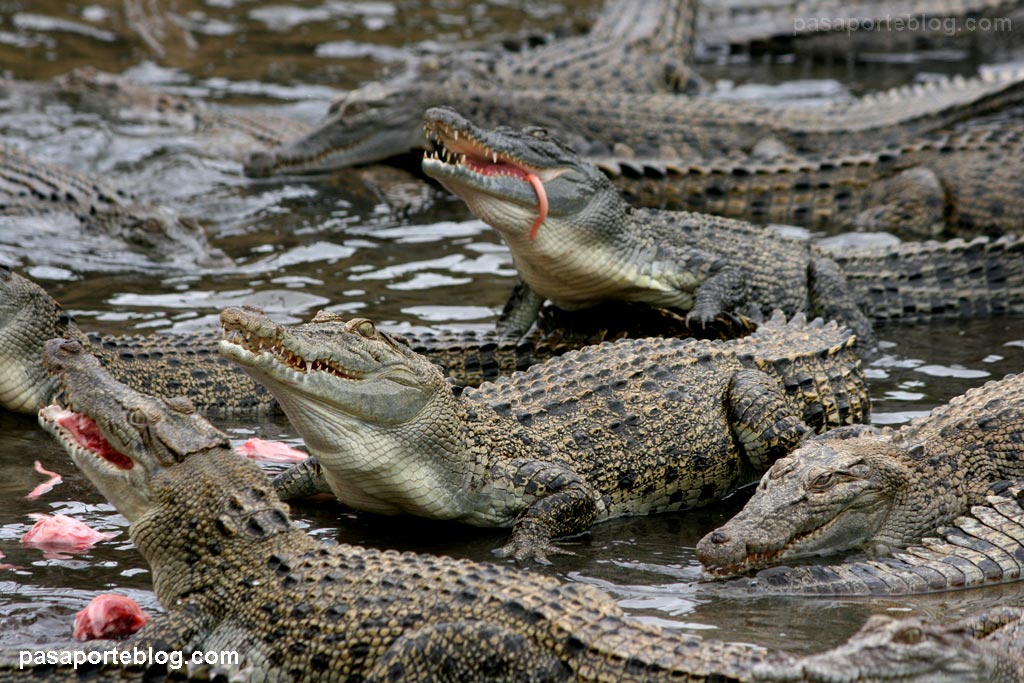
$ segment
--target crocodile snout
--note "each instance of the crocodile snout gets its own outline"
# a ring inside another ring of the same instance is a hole
[[[270,152],[261,150],[253,152],[249,155],[244,164],[244,172],[247,176],[256,178],[269,177],[273,172],[276,161],[276,157]]]
[[[719,569],[723,569],[742,563],[747,553],[747,546],[745,541],[725,529],[718,529],[710,533],[700,540],[696,547],[697,557],[707,571],[717,574]]]

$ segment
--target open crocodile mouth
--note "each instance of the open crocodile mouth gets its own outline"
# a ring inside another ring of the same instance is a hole
[[[365,379],[364,375],[352,370],[333,360],[309,360],[288,348],[279,341],[264,337],[255,332],[225,327],[223,331],[223,340],[238,347],[255,356],[263,354],[269,355],[278,363],[299,372],[306,374],[317,372],[324,372],[344,380],[360,380]]]
[[[126,471],[134,468],[134,460],[117,450],[102,434],[96,422],[87,415],[62,407],[58,404],[53,404],[41,409],[40,415],[52,432],[65,441],[75,446],[80,450],[85,450],[119,470]]]
[[[468,132],[440,121],[427,121],[424,127],[428,140],[435,143],[435,149],[426,151],[424,158],[450,165],[486,177],[504,176],[518,179],[530,185],[534,191],[538,201],[538,214],[531,227],[529,237],[531,241],[536,239],[539,229],[547,217],[549,205],[543,181],[552,179],[558,173],[534,168],[515,156],[495,150]]]

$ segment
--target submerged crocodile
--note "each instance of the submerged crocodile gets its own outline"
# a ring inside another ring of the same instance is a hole
[[[43,347],[48,339],[60,337],[78,340],[100,358],[114,377],[139,391],[167,395],[184,394],[203,412],[214,415],[264,413],[277,410],[276,402],[265,388],[215,351],[221,334],[214,332],[117,336],[82,331],[71,317],[43,288],[0,264],[0,408],[16,412],[33,413],[53,395],[53,381],[41,366]],[[503,339],[492,331],[465,331],[409,332],[403,337],[413,349],[440,364],[457,386],[476,385],[577,348],[625,336],[671,335],[690,336],[707,330],[690,330],[678,318],[655,311],[618,307],[591,316],[569,316],[548,310],[538,332],[516,342]],[[729,338],[748,333],[757,326],[745,320],[719,320],[713,332]]]
[[[428,110],[425,127],[441,148],[423,159],[423,170],[465,201],[472,212],[497,230],[509,247],[524,286],[507,304],[500,329],[520,335],[529,328],[545,299],[570,311],[607,300],[626,300],[689,311],[687,320],[696,325],[721,313],[752,308],[814,313],[849,325],[865,343],[873,338],[869,317],[876,321],[974,317],[1024,312],[1024,239],[1012,238],[990,241],[908,244],[893,248],[830,253],[746,222],[705,214],[637,209],[628,204],[596,166],[584,161],[541,128],[483,130],[447,107]]]
[[[214,108],[193,97],[153,89],[124,77],[88,67],[75,69],[55,79],[54,84],[62,97],[80,109],[95,111],[119,122],[153,124],[171,127],[201,136],[202,144],[196,147],[208,154],[238,159],[257,149],[276,146],[288,139],[308,133],[311,127],[308,123],[295,119],[258,112],[227,111]]]
[[[380,331],[367,318],[348,321],[323,310],[309,323],[286,327],[249,308],[222,311],[225,335],[219,350],[270,389],[318,462],[308,462],[280,480],[282,493],[331,490],[345,505],[383,515],[403,513],[482,526],[512,527],[512,538],[498,554],[546,561],[546,552],[562,552],[551,540],[586,532],[593,523],[621,516],[689,509],[710,503],[751,481],[810,432],[866,420],[870,407],[851,333],[831,323],[786,322],[778,314],[751,335],[729,342],[655,338],[621,340],[575,351],[456,396],[439,369],[400,340]]]
[[[46,361],[59,378],[64,406],[53,404],[40,411],[40,423],[58,439],[81,470],[130,522],[129,535],[151,568],[155,593],[166,610],[118,647],[192,650],[235,650],[241,654],[240,668],[254,680],[520,680],[543,681],[580,680],[738,680],[766,655],[762,648],[703,641],[627,620],[609,596],[598,589],[499,566],[433,556],[375,550],[318,541],[293,524],[260,468],[230,452],[227,437],[194,412],[186,399],[161,399],[140,394],[116,382],[77,341],[53,340],[47,344]]]
[[[792,559],[862,548],[881,554],[916,543],[970,510],[971,506],[984,504],[991,487],[1005,480],[1024,481],[1024,460],[1021,456],[1024,439],[1024,373],[975,388],[896,431],[859,426],[835,431],[812,440],[772,466],[745,507],[729,522],[700,541],[696,551],[708,574],[726,576]]]
[[[137,198],[104,180],[32,158],[9,147],[0,146],[0,214],[6,221],[38,216],[46,219],[37,223],[37,229],[48,227],[63,240],[70,240],[71,222],[84,233],[109,237],[153,261],[177,267],[194,264],[211,267],[223,267],[233,263],[223,252],[210,246],[203,227],[193,219],[181,216],[172,210]]]
[[[1002,486],[986,498],[984,504],[972,506],[968,515],[961,516],[922,539],[920,543],[881,557],[852,560],[837,564],[817,564],[773,567],[759,571],[754,576],[721,583],[702,583],[704,591],[733,598],[741,595],[760,596],[767,594],[873,596],[929,593],[987,586],[1024,580],[1024,484]]]
[[[876,151],[801,157],[764,161],[753,158],[691,162],[609,158],[597,162],[631,203],[645,207],[687,210],[733,217],[760,223],[782,223],[835,232],[849,229],[890,232],[911,238],[1024,232],[1024,166],[1010,160],[1024,158],[1024,120],[1010,119],[927,136],[920,140]]]
[[[595,587],[495,565],[435,556],[373,550],[314,539],[293,523],[259,467],[229,452],[227,437],[194,412],[186,399],[148,397],[117,383],[78,342],[56,339],[47,344],[46,363],[60,380],[62,402],[41,409],[39,422],[59,440],[78,467],[130,523],[129,535],[151,568],[156,596],[167,611],[115,647],[183,651],[187,659],[195,651],[235,650],[242,660],[222,671],[149,669],[109,662],[72,670],[69,665],[19,664],[17,655],[0,656],[0,681],[91,681],[168,680],[473,681],[688,681],[692,683],[828,683],[840,672],[855,683],[925,683],[954,670],[960,682],[1021,683],[1019,610],[1001,608],[947,625],[876,617],[848,642],[820,654],[798,658],[752,645],[724,643],[670,632],[626,618],[610,596]]]
[[[820,108],[795,105],[772,106],[669,94],[593,93],[575,91],[570,84],[560,89],[507,88],[458,75],[443,83],[424,81],[393,87],[374,86],[350,92],[317,128],[306,135],[272,149],[255,153],[246,162],[246,174],[257,176],[294,172],[319,172],[382,160],[428,147],[422,131],[423,111],[436,106],[451,106],[483,126],[541,126],[572,145],[579,154],[598,157],[627,152],[636,156],[687,159],[754,150],[767,142],[781,143],[793,152],[808,153],[900,144],[961,121],[1020,103],[1024,97],[1024,72],[1004,71],[969,79],[952,79],[899,88]]]

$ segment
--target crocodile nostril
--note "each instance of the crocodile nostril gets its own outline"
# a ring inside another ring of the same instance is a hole
[[[715,544],[725,544],[731,542],[731,538],[728,533],[720,530],[715,530],[710,536],[710,541]]]
[[[79,354],[84,353],[85,350],[83,345],[78,340],[62,341],[59,346],[59,349],[70,354]]]

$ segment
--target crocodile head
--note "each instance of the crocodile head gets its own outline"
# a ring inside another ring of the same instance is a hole
[[[122,122],[133,123],[168,125],[187,130],[194,130],[197,126],[197,111],[201,106],[194,100],[181,96],[149,89],[122,76],[98,70],[92,67],[83,67],[74,69],[56,79],[56,84],[64,95],[73,100],[77,108],[95,111]]]
[[[194,218],[179,215],[170,208],[146,202],[140,202],[128,207],[128,211],[114,212],[111,222],[127,244],[156,259],[174,264],[178,263],[187,264],[192,263],[209,268],[226,268],[233,265],[233,260],[220,249],[210,245],[204,227]]]
[[[51,398],[55,382],[42,367],[43,346],[46,340],[57,337],[78,338],[82,336],[70,315],[38,285],[0,265],[0,407],[15,412],[34,413]]]
[[[801,658],[791,665],[779,667],[770,662],[754,667],[755,680],[779,683],[812,683],[867,682],[888,683],[987,683],[998,680],[1020,680],[1005,674],[1012,670],[1019,676],[1023,665],[1010,651],[1010,647],[992,646],[972,628],[970,618],[948,624],[934,624],[917,617],[900,619],[882,615],[872,615],[864,626],[845,643],[822,653]]]
[[[543,128],[531,127],[520,130],[500,127],[486,132],[450,108],[436,107],[426,111],[423,123],[428,137],[438,145],[438,149],[427,154],[422,163],[423,171],[464,200],[472,212],[500,232],[514,253],[525,240],[534,241],[543,232],[555,231],[561,225],[577,232],[585,229],[590,221],[598,222],[621,199],[604,174],[595,166],[582,160],[571,148],[553,137]]]
[[[899,465],[899,449],[892,444],[890,435],[862,426],[838,429],[809,441],[788,456],[777,461],[762,478],[754,494],[743,509],[723,526],[704,537],[697,545],[697,554],[708,576],[724,577],[798,558],[831,554],[866,546],[882,547],[886,543],[883,530],[892,510],[910,485],[910,473]]]
[[[387,514],[428,510],[436,517],[450,516],[455,488],[463,481],[462,468],[446,453],[459,423],[450,412],[455,398],[440,368],[412,350],[402,338],[378,330],[372,321],[361,317],[347,321],[337,314],[321,310],[309,323],[287,327],[273,322],[255,308],[228,308],[220,316],[225,335],[218,350],[269,389],[324,470],[326,480],[337,497],[352,508]]]
[[[403,87],[373,85],[353,91],[333,104],[327,118],[315,129],[307,134],[271,149],[251,153],[244,165],[245,173],[253,178],[289,173],[317,173],[379,161],[427,147],[421,128],[421,115],[431,101],[442,97],[437,89],[411,84]]]
[[[64,446],[77,466],[124,516],[133,523],[145,516],[160,496],[160,474],[197,453],[230,446],[228,437],[196,413],[190,401],[183,397],[167,399],[151,397],[132,390],[113,379],[96,358],[78,341],[51,339],[45,345],[43,362],[58,383],[58,399],[38,412],[40,424]]]

